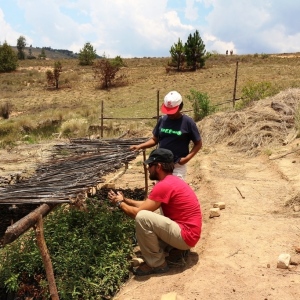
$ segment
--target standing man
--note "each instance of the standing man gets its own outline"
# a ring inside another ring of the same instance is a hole
[[[165,114],[163,117],[161,117],[153,130],[153,135],[151,139],[138,145],[134,145],[129,148],[132,150],[139,150],[153,147],[158,144],[160,148],[170,149],[173,153],[175,166],[173,174],[183,179],[185,179],[187,169],[186,166],[187,162],[195,156],[197,152],[201,149],[202,143],[200,134],[196,124],[193,119],[183,114],[181,111],[183,107],[182,96],[176,91],[171,91],[165,96],[164,101],[161,107],[161,112]],[[193,141],[193,146],[191,150],[189,148],[190,142]]]
[[[152,151],[149,157],[144,163],[148,165],[149,179],[158,181],[154,186],[147,199],[143,201],[138,201],[131,199],[125,198],[123,194],[119,192],[109,191],[108,199],[126,214],[135,220],[136,232],[137,241],[145,262],[136,269],[134,269],[134,275],[141,276],[156,273],[163,273],[168,272],[169,268],[165,258],[164,250],[169,246],[182,250],[188,250],[196,245],[201,236],[202,218],[200,205],[196,195],[187,183],[176,176],[172,175],[174,164],[174,157],[171,151],[167,149],[159,148]],[[159,214],[155,212],[158,208],[162,209],[163,215]]]

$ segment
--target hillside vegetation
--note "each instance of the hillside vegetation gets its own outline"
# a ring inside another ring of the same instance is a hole
[[[243,87],[251,82],[256,83],[267,82],[276,92],[289,88],[300,87],[300,60],[298,54],[266,55],[214,55],[207,60],[204,68],[193,72],[185,72],[165,71],[170,58],[140,58],[124,59],[126,66],[121,69],[118,74],[123,78],[123,84],[107,90],[100,89],[91,66],[79,66],[77,59],[60,59],[62,66],[62,72],[60,78],[60,89],[47,86],[46,71],[53,68],[55,59],[19,61],[19,66],[16,72],[0,74],[0,87],[1,91],[0,106],[8,104],[11,110],[9,119],[0,119],[0,138],[2,148],[12,144],[19,140],[35,143],[42,139],[48,139],[63,133],[68,136],[87,136],[95,133],[91,128],[99,128],[101,112],[106,119],[104,126],[106,128],[105,135],[120,135],[129,130],[139,133],[144,128],[152,128],[157,114],[157,97],[162,104],[164,95],[171,90],[178,90],[184,96],[184,109],[187,114],[192,114],[192,104],[186,99],[192,89],[203,93],[207,93],[212,104],[217,105],[218,110],[233,110],[232,103],[223,104],[232,100],[237,63],[238,63],[236,99],[241,97]],[[133,120],[122,120],[122,118],[142,118]],[[103,104],[103,113],[101,110]]]

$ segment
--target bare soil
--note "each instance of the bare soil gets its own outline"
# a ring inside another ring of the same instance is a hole
[[[289,116],[286,110],[280,110],[276,115],[266,114],[266,108],[276,100],[259,101],[258,106],[243,111],[240,115],[236,114],[232,115],[224,113],[223,117],[230,122],[219,123],[219,115],[214,116],[214,121],[218,120],[219,127],[213,127],[213,120],[208,118],[207,123],[201,125],[204,142],[204,147],[188,165],[188,176],[187,181],[195,191],[201,204],[203,215],[203,229],[201,239],[191,252],[184,267],[174,267],[166,274],[141,277],[132,276],[115,297],[116,300],[139,300],[182,299],[187,300],[210,299],[245,299],[292,300],[300,298],[300,222],[300,171],[300,139],[294,137],[287,142],[283,142],[292,130],[292,126],[285,131],[278,124],[290,125],[290,118],[279,118],[281,113],[285,116]],[[20,162],[19,170],[23,169],[26,163],[31,166],[47,157],[47,148],[41,145],[34,148],[17,148],[10,151],[2,150],[0,172],[4,176],[7,171],[11,172],[10,163],[16,167]],[[144,188],[145,180],[142,162],[143,156],[139,155],[136,160],[131,162],[127,171],[119,178],[113,175],[117,188]],[[281,269],[277,267],[278,256],[283,253],[290,254],[292,259],[288,269]],[[210,210],[215,202],[225,202],[226,206],[219,217],[210,218]],[[263,127],[256,127],[259,120],[268,122],[269,141],[256,134],[263,131]],[[261,144],[254,143],[259,151],[252,151],[251,132],[255,141],[260,137]],[[241,133],[249,138],[241,144],[236,142],[235,137],[241,142]],[[216,133],[229,135],[220,138]],[[223,132],[223,128],[230,128],[230,132]],[[288,93],[288,100],[294,98]],[[209,136],[216,138],[209,142]],[[265,114],[260,119],[258,113]],[[234,122],[239,119],[241,123]]]
[[[269,299],[300,299],[300,265],[300,255],[296,251],[296,247],[300,247],[300,227],[299,223],[300,213],[294,210],[300,203],[300,139],[280,149],[280,155],[299,150],[277,159],[275,154],[270,157],[264,155],[249,157],[243,153],[239,153],[222,144],[216,145],[208,151],[200,151],[194,159],[188,164],[188,176],[187,181],[195,191],[198,196],[202,207],[203,217],[203,229],[201,239],[193,249],[184,267],[171,268],[170,272],[166,274],[141,277],[132,277],[122,288],[115,298],[116,300],[165,299],[183,299],[187,300],[202,299]],[[143,169],[138,162],[139,158],[122,177],[116,186],[131,187],[144,186]],[[292,257],[292,263],[288,269],[277,269],[278,256],[283,253],[289,253]],[[224,201],[227,207],[222,211],[220,217],[210,218],[210,210],[215,202]]]

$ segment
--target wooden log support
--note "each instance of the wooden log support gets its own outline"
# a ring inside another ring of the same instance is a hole
[[[57,289],[54,275],[53,268],[50,256],[45,240],[44,236],[43,223],[43,219],[41,214],[39,214],[37,218],[37,222],[35,227],[35,231],[37,242],[37,243],[43,262],[49,287],[50,295],[51,299],[54,300],[59,300],[58,292]]]
[[[7,244],[11,243],[30,228],[34,226],[37,222],[40,215],[45,216],[57,205],[55,204],[44,204],[39,207],[12,225],[8,227],[6,231],[2,241],[1,246],[5,246]]]

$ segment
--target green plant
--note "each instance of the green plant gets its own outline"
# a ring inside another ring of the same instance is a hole
[[[240,109],[248,106],[255,101],[274,95],[278,92],[277,88],[273,87],[271,83],[269,82],[257,82],[259,83],[252,82],[248,82],[242,89],[242,100],[236,104],[236,109]]]
[[[115,58],[111,60],[111,64],[116,67],[125,67],[126,65],[124,61],[121,57],[122,56],[116,56]]]
[[[16,69],[18,65],[18,61],[16,53],[14,51],[11,46],[8,45],[5,41],[3,45],[0,45],[0,72],[10,72],[16,70]]]
[[[80,51],[78,55],[79,63],[81,65],[91,65],[93,64],[93,60],[97,57],[96,51],[92,45],[90,44],[92,43],[86,42],[82,50],[81,48]]]
[[[63,205],[53,212],[44,220],[44,232],[52,262],[55,275],[56,284],[58,288],[60,299],[107,299],[112,296],[129,276],[129,264],[128,259],[132,253],[134,230],[133,221],[118,210],[112,209],[104,201],[96,199],[87,199],[85,211]],[[38,292],[46,299],[49,295],[46,287],[44,270],[39,251],[36,246],[34,232],[30,231],[21,238],[10,244],[0,251],[0,259],[1,263],[0,272],[0,287],[8,290],[22,292],[21,280],[34,283]]]
[[[202,39],[201,38],[198,30],[196,30],[194,34],[190,34],[188,37],[187,41],[185,44],[184,48],[187,64],[189,67],[190,65],[195,72],[197,68],[203,68],[205,64],[205,52],[206,52],[205,48],[205,44],[204,44]]]
[[[207,93],[202,93],[191,88],[190,92],[191,94],[186,96],[188,100],[192,103],[194,114],[194,119],[196,122],[201,120],[206,116],[215,112],[215,107],[211,105],[211,101],[210,101],[208,96]]]
[[[26,46],[26,38],[24,36],[20,36],[17,41],[17,46],[18,52],[17,57],[18,55],[18,59],[23,60],[25,59],[25,54],[24,50]]]
[[[38,57],[40,57],[38,58],[43,60],[46,59],[46,55],[44,47],[43,49],[42,47],[41,52]]]
[[[262,59],[265,59],[269,57],[269,55],[265,53],[262,53],[261,56]]]
[[[170,51],[169,51],[171,55],[172,61],[176,66],[177,67],[177,71],[180,71],[184,63],[185,57],[185,53],[184,55],[185,49],[185,48],[180,38],[178,38],[178,42],[176,43],[172,46],[171,47]]]

